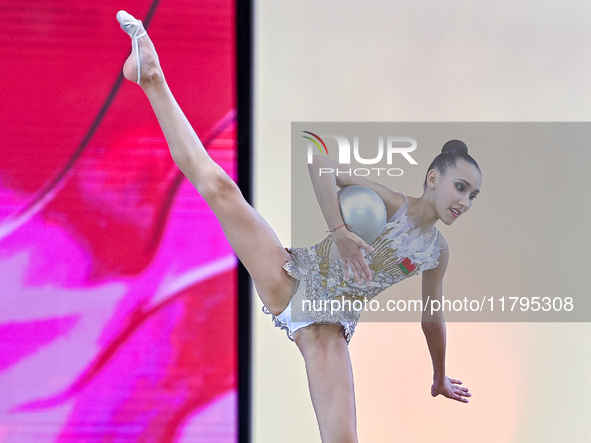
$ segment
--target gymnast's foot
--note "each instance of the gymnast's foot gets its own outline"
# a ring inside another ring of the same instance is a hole
[[[137,83],[144,88],[163,79],[163,75],[155,48],[144,28],[143,23],[124,11],[117,12],[117,18],[122,28],[132,39],[132,51],[125,63],[123,69],[123,73],[126,79]]]

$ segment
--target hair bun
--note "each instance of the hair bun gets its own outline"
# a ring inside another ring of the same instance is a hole
[[[453,151],[460,152],[467,154],[468,152],[468,148],[466,144],[460,140],[450,140],[444,144],[442,148],[441,153],[453,153]]]

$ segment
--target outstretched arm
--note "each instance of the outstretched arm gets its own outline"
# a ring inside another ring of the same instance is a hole
[[[447,377],[445,371],[446,335],[446,326],[442,311],[438,310],[431,313],[431,304],[433,300],[441,302],[442,298],[442,281],[448,262],[449,254],[447,244],[441,235],[440,243],[443,248],[439,260],[439,266],[423,273],[422,289],[423,305],[428,304],[423,311],[422,320],[422,329],[425,335],[433,366],[433,384],[431,388],[431,395],[435,397],[440,394],[448,398],[467,403],[470,395],[468,388],[461,386],[461,381]]]

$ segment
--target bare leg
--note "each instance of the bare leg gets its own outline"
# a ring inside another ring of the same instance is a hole
[[[294,335],[295,340],[305,360],[310,393],[318,422],[323,443],[356,443],[356,414],[354,392],[353,377],[348,347],[340,325],[314,324],[299,330]]]
[[[268,224],[244,199],[238,187],[209,156],[168,88],[153,45],[148,36],[138,39],[141,61],[141,75],[140,84],[149,99],[169,146],[171,154],[176,164],[197,189],[215,213],[233,249],[252,277],[260,297],[267,308],[275,315],[281,313],[288,304],[291,297],[291,277],[282,269],[282,265],[289,256]],[[348,348],[340,325],[311,325],[296,332],[295,340],[305,359],[311,395],[323,442],[357,442],[353,380]],[[131,54],[124,66],[124,74],[127,79],[135,82],[137,78],[135,54]]]
[[[169,146],[173,160],[210,206],[218,219],[231,246],[252,277],[262,302],[275,316],[283,311],[291,299],[291,279],[282,268],[288,255],[274,232],[260,214],[253,209],[245,200],[236,184],[210,157],[174,98],[165,80],[154,46],[147,35],[138,39],[141,61],[141,78],[140,83],[150,102]],[[133,52],[125,63],[123,73],[128,80],[137,81],[136,58]]]

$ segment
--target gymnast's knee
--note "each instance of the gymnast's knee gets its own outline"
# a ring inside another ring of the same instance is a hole
[[[342,325],[338,324],[312,324],[295,332],[294,337],[294,341],[304,356],[310,352],[319,351],[323,352],[335,346],[340,346],[344,343],[346,344]]]
[[[208,165],[209,171],[205,176],[205,179],[197,185],[197,189],[205,200],[209,203],[212,203],[218,200],[240,199],[242,196],[241,192],[236,184],[225,172],[220,166],[212,162]]]

